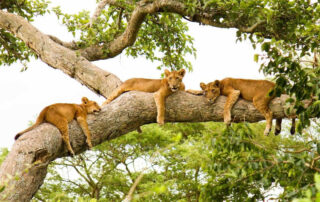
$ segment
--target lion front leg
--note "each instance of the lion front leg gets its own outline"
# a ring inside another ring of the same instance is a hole
[[[253,104],[258,110],[261,114],[263,114],[266,120],[266,127],[264,133],[264,135],[268,136],[271,130],[272,126],[272,122],[273,114],[271,110],[270,110],[268,106],[270,99],[267,99],[263,97],[256,97],[254,98],[253,99]],[[278,130],[281,130],[279,127]],[[278,123],[279,124],[280,124],[279,120]],[[277,130],[276,128],[276,132],[278,132]]]
[[[187,93],[195,95],[204,95],[204,91],[202,90],[195,90],[190,89],[186,90]]]
[[[86,117],[78,116],[76,119],[83,131],[86,136],[86,140],[87,144],[91,150],[92,147],[91,138],[91,136],[88,126],[86,119]]]
[[[158,91],[154,93],[154,97],[157,109],[157,123],[161,125],[165,124],[164,123],[165,111],[165,102],[166,96],[162,93]]]
[[[231,121],[231,110],[233,106],[238,99],[240,95],[240,91],[238,90],[233,90],[232,92],[228,94],[227,100],[224,107],[224,122],[226,125],[230,125]]]
[[[67,147],[68,150],[71,154],[73,157],[75,154],[75,153],[72,148],[70,143],[69,136],[68,121],[63,119],[64,120],[60,120],[58,124],[54,124],[59,130],[61,134],[61,136],[63,140],[63,141]]]

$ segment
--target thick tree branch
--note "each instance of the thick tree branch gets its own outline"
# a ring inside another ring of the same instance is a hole
[[[10,32],[23,41],[40,57],[42,61],[46,63],[50,66],[61,70],[68,75],[95,92],[106,97],[122,82],[116,76],[108,72],[104,71],[88,61],[76,52],[57,44],[46,35],[42,33],[38,30],[22,17],[0,10],[0,27]]]
[[[132,45],[135,41],[139,30],[142,23],[144,19],[147,14],[153,13],[159,10],[161,0],[157,0],[149,4],[144,1],[138,2],[136,7],[132,13],[129,21],[127,27],[123,33],[115,39],[109,43],[104,45],[98,46],[100,45],[94,45],[90,47],[80,50],[81,55],[88,59],[89,61],[93,61],[97,60],[110,58],[114,57],[118,55],[126,48]],[[111,5],[117,5],[117,1],[110,0],[106,2]]]
[[[47,172],[47,165],[52,161],[57,158],[68,155],[67,150],[63,142],[60,134],[57,128],[50,124],[41,124],[39,127],[25,134],[16,141],[6,159],[2,164],[0,168],[0,185],[8,181],[8,185],[4,192],[0,194],[0,200],[4,200],[3,197],[9,201],[29,201],[36,192],[43,182]],[[88,117],[89,128],[92,134],[92,141],[93,145],[97,145],[105,141],[118,137],[136,129],[142,125],[156,122],[156,106],[153,98],[153,94],[140,92],[130,92],[122,95],[111,103],[105,106],[100,113]],[[223,121],[223,107],[227,98],[221,95],[214,104],[209,104],[203,96],[196,96],[183,92],[178,92],[168,97],[166,104],[166,122],[193,122],[216,121]],[[257,122],[264,119],[251,103],[240,99],[235,105],[232,111],[233,122],[245,121],[252,122]],[[73,148],[76,153],[81,153],[87,149],[85,136],[76,122],[74,121],[69,125],[70,133],[70,140]],[[284,106],[287,96],[274,99],[270,105],[275,118],[285,118]],[[8,178],[8,176],[13,176],[17,173],[23,173],[18,180]],[[28,172],[23,172],[28,165],[32,165]],[[33,165],[34,161],[38,164]]]

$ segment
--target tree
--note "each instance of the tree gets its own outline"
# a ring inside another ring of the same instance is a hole
[[[143,175],[136,187],[132,197],[133,201],[221,201],[225,200],[236,201],[266,200],[273,199],[289,201],[295,198],[304,197],[307,191],[307,197],[311,199],[315,197],[318,186],[313,183],[314,174],[318,171],[309,167],[317,153],[317,136],[307,133],[302,136],[293,137],[287,132],[279,136],[266,137],[263,135],[264,123],[252,124],[243,123],[235,124],[230,128],[226,128],[223,123],[206,122],[208,123],[177,123],[167,124],[162,128],[153,123],[142,127],[142,133],[133,132],[99,145],[94,151],[87,152],[73,158],[68,157],[55,162],[49,166],[49,174],[44,184],[35,196],[34,201],[42,201],[46,199],[70,201],[95,199],[99,201],[122,201],[128,194],[134,183],[141,176],[141,172],[144,171]],[[311,130],[319,130],[319,125],[315,123]],[[77,178],[71,174],[75,172],[79,173]],[[316,170],[319,164],[315,162]],[[319,178],[315,178],[317,183]]]
[[[238,29],[238,40],[249,39],[254,47],[259,44],[266,55],[255,56],[255,60],[262,59],[262,70],[267,74],[274,74],[278,87],[275,93],[285,92],[296,97],[295,107],[300,116],[301,123],[299,128],[309,123],[308,116],[317,116],[319,112],[319,97],[318,82],[319,66],[315,56],[313,68],[304,68],[301,62],[306,56],[317,53],[319,30],[320,4],[309,1],[294,1],[254,0],[244,1],[204,0],[200,1],[158,0],[151,1],[145,0],[135,2],[127,1],[101,0],[94,15],[91,19],[86,12],[75,15],[65,15],[57,8],[53,10],[72,33],[80,33],[79,41],[64,42],[53,36],[47,36],[40,32],[28,22],[32,20],[33,16],[47,12],[47,2],[40,0],[26,1],[14,0],[0,3],[1,53],[0,61],[4,64],[11,64],[16,61],[26,62],[29,58],[34,56],[39,58],[53,68],[57,68],[95,92],[107,97],[121,82],[116,76],[97,67],[90,61],[113,58],[126,49],[127,54],[135,57],[142,55],[151,60],[160,60],[163,66],[172,66],[176,68],[191,68],[190,63],[183,58],[187,54],[194,54],[191,37],[185,34],[187,28],[182,19],[210,26]],[[2,195],[8,200],[29,200],[34,194],[42,183],[49,163],[56,158],[67,155],[66,151],[62,149],[61,139],[57,130],[47,125],[25,135],[26,141],[17,141],[1,168],[0,179],[2,183],[8,180],[6,176],[21,173],[28,166],[30,172],[26,172],[17,180],[11,180]],[[128,93],[109,106],[100,115],[89,117],[89,124],[95,134],[93,141],[95,145],[122,135],[144,124],[154,122],[155,118],[154,104],[150,96],[141,97],[142,93]],[[168,121],[222,121],[220,110],[224,97],[214,107],[208,108],[203,99],[183,93],[179,93],[168,99]],[[261,115],[255,111],[250,103],[240,102],[234,109],[235,121],[246,120],[252,122],[261,121]],[[78,154],[86,149],[84,140],[78,127],[73,123],[70,130],[71,140]],[[279,98],[273,101],[275,117],[284,117],[284,99]],[[301,101],[312,97],[316,100],[306,111]],[[133,98],[138,100],[133,106]],[[195,101],[200,106],[194,106]],[[251,109],[256,116],[252,116]]]

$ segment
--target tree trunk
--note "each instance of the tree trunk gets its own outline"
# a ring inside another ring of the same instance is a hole
[[[50,162],[60,157],[67,156],[68,153],[57,128],[50,124],[44,123],[35,129],[21,136],[14,144],[10,153],[0,167],[0,184],[7,184],[6,188],[0,195],[0,200],[17,201],[29,201],[42,184],[47,172],[47,167]],[[89,128],[92,134],[92,144],[97,145],[105,141],[118,137],[136,129],[142,125],[156,122],[156,106],[153,98],[153,94],[140,92],[129,92],[124,94],[103,108],[101,112],[88,116],[88,122]],[[223,108],[227,97],[221,96],[212,104],[208,103],[203,96],[196,96],[183,92],[177,92],[166,99],[166,122],[194,122],[217,121],[223,121]],[[257,122],[265,118],[254,108],[252,103],[240,99],[235,105],[232,110],[232,122],[244,121],[251,122]],[[85,140],[85,136],[75,120],[69,125],[70,131],[70,141],[75,152],[80,153],[88,149]],[[284,106],[287,95],[280,98],[275,98],[270,105],[275,118],[285,118]]]

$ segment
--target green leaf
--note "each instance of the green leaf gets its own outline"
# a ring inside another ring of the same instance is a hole
[[[255,54],[254,57],[254,61],[258,63],[259,59],[259,54]]]
[[[268,52],[270,49],[270,42],[264,42],[261,46],[261,50],[264,51]]]

